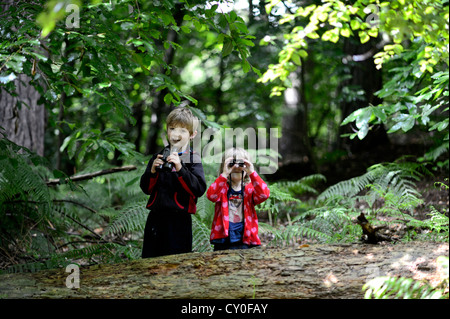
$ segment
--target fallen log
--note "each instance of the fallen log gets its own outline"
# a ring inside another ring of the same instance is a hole
[[[436,257],[443,255],[448,256],[448,243],[412,242],[381,245],[349,244],[329,245],[311,245],[306,247],[285,249],[261,248],[243,250],[185,254],[138,260],[111,265],[98,265],[79,268],[79,288],[68,288],[68,278],[74,274],[63,269],[47,270],[34,273],[0,274],[0,297],[5,298],[138,298],[166,299],[164,298],[214,299],[269,298],[273,299],[296,298],[363,298],[362,286],[369,280],[379,276],[399,276],[417,279],[426,279],[435,284],[439,283],[440,279],[436,270]]]

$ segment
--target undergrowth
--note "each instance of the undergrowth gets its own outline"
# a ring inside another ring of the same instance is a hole
[[[375,278],[371,280],[362,287],[365,292],[365,299],[449,299],[449,256],[441,256],[437,258],[437,265],[443,270],[443,279],[438,285],[434,287],[424,280],[415,280],[411,278],[383,276]]]

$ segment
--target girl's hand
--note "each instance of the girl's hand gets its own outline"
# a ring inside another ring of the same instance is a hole
[[[154,161],[153,162],[151,169],[151,173],[154,174],[156,173],[156,168],[161,165],[165,163],[164,162],[161,158],[164,156],[162,154],[158,154]]]
[[[248,175],[252,174],[254,171],[254,166],[249,160],[243,159],[245,165],[244,166],[244,170],[247,174]]]
[[[223,171],[222,174],[226,179],[230,175],[233,168],[234,167],[229,167],[229,165],[232,161],[233,159],[231,156],[224,161]]]
[[[167,157],[167,161],[174,164],[175,168],[177,172],[182,168],[181,160],[177,152],[173,152],[172,154]]]

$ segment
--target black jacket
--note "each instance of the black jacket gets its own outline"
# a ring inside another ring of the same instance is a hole
[[[196,208],[197,198],[202,196],[206,190],[206,183],[200,156],[194,152],[189,150],[180,156],[182,167],[178,172],[174,171],[170,172],[162,171],[157,170],[155,174],[150,173],[153,162],[158,154],[162,154],[163,151],[153,155],[147,166],[145,173],[141,176],[140,185],[142,191],[150,196],[149,200],[146,207],[151,210],[168,211],[182,211],[193,214],[196,212]]]

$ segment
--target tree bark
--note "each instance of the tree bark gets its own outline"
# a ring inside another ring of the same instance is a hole
[[[6,137],[13,142],[19,145],[27,148],[35,152],[40,156],[44,155],[45,112],[45,106],[37,103],[40,96],[33,86],[29,84],[30,79],[27,75],[21,74],[15,81],[17,97],[12,96],[4,90],[0,88],[0,127],[5,128]],[[22,102],[21,107],[18,107],[18,101]]]
[[[6,137],[11,141],[19,145],[27,148],[35,152],[40,156],[44,156],[45,113],[45,106],[37,103],[40,95],[34,87],[29,83],[31,78],[24,74],[19,74],[14,81],[16,88],[15,92],[18,96],[13,96],[0,87],[0,125],[5,131]],[[0,12],[6,12],[10,6],[15,4],[16,1],[8,0],[0,3]]]
[[[289,178],[292,179],[316,173],[317,169],[313,155],[310,140],[308,122],[308,110],[304,87],[305,83],[304,76],[305,70],[303,62],[301,67],[296,71],[291,73],[289,77],[292,83],[292,88],[287,88],[284,94],[284,107],[281,128],[282,126],[282,133],[279,145],[279,152],[281,156],[281,165],[277,173],[277,179]]]
[[[0,275],[0,295],[4,298],[153,298],[159,299],[168,298],[214,299],[267,298],[278,299],[319,298],[323,299],[364,298],[362,286],[375,277],[387,275],[430,280],[432,284],[438,284],[442,278],[438,276],[436,257],[443,255],[448,256],[448,243],[414,242],[382,245],[349,244],[331,245],[313,245],[305,247],[282,249],[257,248],[248,250],[242,250],[184,254],[137,260],[113,265],[98,265],[80,268],[80,285],[78,289],[66,287],[66,280],[70,274],[63,269],[41,271],[36,273],[8,274]]]

